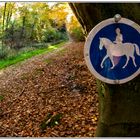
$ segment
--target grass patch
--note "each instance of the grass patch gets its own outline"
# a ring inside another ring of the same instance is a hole
[[[46,48],[42,48],[34,50],[28,52],[24,52],[20,54],[19,54],[16,56],[12,57],[2,60],[0,60],[0,69],[5,68],[9,66],[25,60],[34,56],[37,55],[45,53],[48,53],[53,51],[59,48],[65,44],[67,42],[63,42],[56,45],[53,45]]]
[[[60,113],[59,113],[55,115],[51,114],[53,113],[48,113],[45,119],[43,119],[45,120],[41,122],[40,127],[42,132],[44,132],[47,127],[54,127],[56,125],[60,124],[60,122],[62,118],[62,114]]]
[[[0,100],[1,102],[4,98],[1,94],[0,96]]]

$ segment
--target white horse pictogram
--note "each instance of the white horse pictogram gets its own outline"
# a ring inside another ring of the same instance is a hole
[[[99,49],[102,50],[104,46],[106,48],[107,52],[106,56],[103,59],[100,66],[102,67],[100,68],[103,68],[103,64],[106,59],[109,58],[111,61],[112,65],[111,69],[113,69],[115,66],[115,64],[113,60],[113,56],[117,56],[117,57],[125,55],[127,59],[125,65],[124,64],[123,69],[127,66],[130,59],[131,58],[135,67],[137,67],[136,63],[135,62],[135,58],[134,53],[136,50],[136,54],[140,56],[140,52],[139,48],[137,44],[127,43],[116,44],[112,43],[113,42],[106,38],[100,38],[100,42]]]

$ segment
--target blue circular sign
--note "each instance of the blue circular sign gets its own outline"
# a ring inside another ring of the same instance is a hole
[[[104,21],[100,23],[94,28],[92,29],[87,38],[85,45],[84,53],[86,62],[88,67],[90,70],[95,76],[97,78],[104,82],[112,84],[121,84],[130,81],[140,73],[140,29],[139,25],[128,19],[124,18],[122,18],[117,24],[114,20],[114,18],[112,18]]]

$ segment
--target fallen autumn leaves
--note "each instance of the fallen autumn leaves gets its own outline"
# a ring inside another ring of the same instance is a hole
[[[0,84],[0,95],[2,99],[0,102],[0,136],[36,137],[93,137],[96,129],[98,116],[98,109],[97,111],[98,101],[96,87],[96,82],[94,76],[91,75],[85,64],[83,53],[83,49],[84,43],[71,43],[59,51],[55,53],[51,56],[46,58],[43,55],[36,59],[32,58],[33,59],[32,63],[28,61],[21,66],[17,66],[16,70],[17,70],[19,74],[8,77],[7,81],[3,80]],[[30,67],[28,71],[24,70],[24,73],[19,70],[23,68]],[[13,72],[8,70],[7,75]],[[52,114],[48,120],[47,118],[49,114]],[[57,119],[57,117],[53,119],[54,116],[59,116]]]

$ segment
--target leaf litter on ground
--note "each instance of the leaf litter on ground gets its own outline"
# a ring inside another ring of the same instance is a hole
[[[18,65],[12,66],[0,72],[0,95],[2,99],[0,102],[0,136],[3,137],[58,137],[94,137],[95,131],[97,126],[98,114],[98,96],[96,88],[96,81],[93,75],[89,71],[85,63],[83,55],[83,50],[84,42],[79,42],[77,43],[73,42],[64,46],[61,50],[57,50],[49,55],[43,54],[39,56],[34,57]]]

